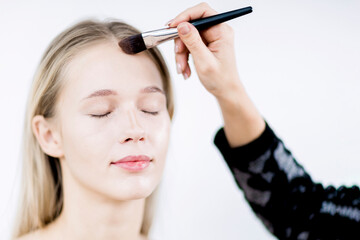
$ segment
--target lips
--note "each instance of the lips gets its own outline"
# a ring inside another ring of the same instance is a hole
[[[145,155],[131,155],[127,156],[121,159],[116,161],[117,162],[112,162],[112,164],[115,164],[124,162],[128,162],[145,161],[151,161],[151,158]]]
[[[113,165],[118,166],[122,168],[132,172],[136,171],[140,171],[146,168],[151,164],[149,163],[153,160],[151,158],[145,155],[130,155],[111,163]]]

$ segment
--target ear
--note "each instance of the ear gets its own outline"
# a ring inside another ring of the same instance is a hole
[[[41,115],[36,115],[32,120],[32,129],[42,149],[47,155],[58,158],[63,157],[63,152],[62,145],[61,136],[57,129],[56,129],[54,124],[50,122]]]

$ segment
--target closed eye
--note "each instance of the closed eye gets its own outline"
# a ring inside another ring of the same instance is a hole
[[[104,114],[98,115],[91,114],[90,116],[92,117],[99,118],[101,118],[108,117],[111,113],[112,112],[109,112]],[[153,116],[158,115],[159,112],[152,112],[143,110],[141,111],[147,114],[153,115],[155,115]]]
[[[156,115],[160,112],[151,112],[143,110],[142,109],[143,112],[149,114],[154,115]]]
[[[106,113],[101,115],[93,115],[93,114],[89,116],[99,118],[108,117],[109,116],[111,112]]]

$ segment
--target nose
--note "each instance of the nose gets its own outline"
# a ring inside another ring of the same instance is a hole
[[[137,118],[135,113],[133,111],[129,111],[127,114],[128,123],[122,136],[120,140],[121,143],[134,142],[144,142],[147,137],[146,138],[146,133],[144,129],[140,124]]]

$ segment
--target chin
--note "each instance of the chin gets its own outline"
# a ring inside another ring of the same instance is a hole
[[[150,196],[153,191],[148,191],[150,192],[135,192],[131,194],[128,196],[128,200],[131,200],[144,199]]]
[[[149,184],[144,184],[134,183],[133,185],[132,183],[130,187],[129,185],[126,187],[122,186],[118,188],[116,192],[112,192],[112,194],[116,195],[114,197],[118,200],[130,200],[143,199],[149,197],[157,187],[157,184],[153,184],[147,183]]]

